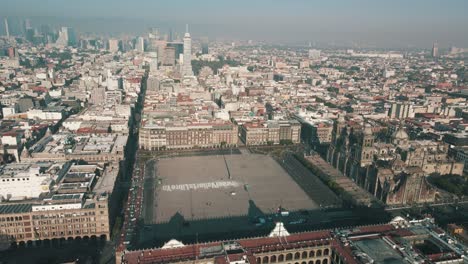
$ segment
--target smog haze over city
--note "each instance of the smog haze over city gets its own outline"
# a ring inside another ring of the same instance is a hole
[[[468,0],[232,0],[0,0],[0,264],[100,263],[131,264],[425,264],[468,264]]]
[[[157,26],[165,30],[170,28],[183,30],[186,23],[190,23],[193,33],[213,38],[265,40],[291,44],[299,44],[311,41],[324,44],[372,46],[386,48],[428,47],[428,43],[436,41],[443,45],[468,46],[467,18],[468,2],[464,0],[376,0],[333,0],[329,1],[311,0],[259,0],[251,1],[247,0],[229,1],[205,0],[196,1],[190,0],[165,1],[139,0],[132,1],[120,0],[103,0],[97,1],[87,0],[73,1],[51,0],[40,1],[36,0],[19,0],[11,1],[1,1],[0,17],[5,16],[13,18],[30,18],[33,22],[58,25],[64,23],[82,32],[111,33],[116,34],[121,33],[142,32],[149,27]]]

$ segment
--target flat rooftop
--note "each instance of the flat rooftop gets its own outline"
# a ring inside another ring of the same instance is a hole
[[[5,205],[0,205],[0,214],[13,214],[30,212],[32,209],[32,204],[7,204]]]
[[[374,239],[370,239],[357,241],[353,242],[353,243],[357,250],[366,254],[376,262],[374,263],[389,264],[402,264],[407,263],[401,255],[400,255],[384,241],[380,238],[376,238]]]
[[[181,157],[161,159],[157,161],[156,166],[146,166],[154,171],[145,174],[151,173],[159,179],[154,182],[159,184],[156,188],[153,201],[145,201],[145,207],[153,212],[145,219],[145,223],[160,223],[169,222],[175,215],[181,215],[187,220],[193,220],[217,218],[235,216],[249,216],[254,217],[258,215],[276,213],[280,206],[286,210],[290,211],[309,210],[319,208],[318,204],[312,200],[276,161],[269,156],[252,154],[245,154],[241,155],[225,155]]]

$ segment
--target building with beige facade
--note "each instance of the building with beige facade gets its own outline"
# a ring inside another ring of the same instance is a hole
[[[108,210],[108,200],[106,196],[98,196],[86,198],[82,195],[78,194],[76,195],[64,195],[54,196],[52,200],[42,204],[21,203],[0,205],[0,240],[4,243],[30,243],[34,241],[39,241],[56,239],[97,238],[110,239],[110,234]]]
[[[127,143],[128,135],[110,134],[84,134],[76,135],[68,133],[62,133],[64,134],[46,135],[28,150],[24,149],[21,155],[21,160],[25,162],[48,161],[60,161],[83,160],[87,162],[104,164],[110,162],[118,162],[124,159],[125,147]]]
[[[211,123],[172,124],[170,123],[159,125],[150,125],[144,126],[140,129],[139,140],[139,145],[141,149],[149,150],[168,149],[206,148],[213,147],[220,147],[237,146],[238,142],[237,127],[233,124],[229,122],[215,122]]]
[[[340,229],[305,232],[290,234],[284,227],[283,223],[277,222],[275,227],[269,235],[257,237],[186,245],[174,239],[170,240],[161,248],[146,249],[131,251],[123,251],[118,249],[116,255],[116,263],[135,264],[156,263],[239,264],[269,264],[273,263],[290,264],[351,264],[386,263],[390,260],[395,263],[463,263],[465,246],[458,242],[454,242],[451,238],[441,239],[441,234],[448,236],[439,228],[433,224],[434,219],[429,218],[410,221],[401,217],[395,217],[390,223],[371,226],[357,226]],[[423,251],[417,249],[422,246],[437,244],[437,249]]]
[[[107,188],[108,182],[116,180],[108,172],[101,174],[97,165],[74,165],[70,163],[65,163],[52,175],[47,176],[53,183],[49,188],[45,188],[37,199],[17,199],[3,200],[0,204],[0,241],[8,245],[15,243],[31,243],[35,241],[40,241],[56,239],[84,239],[93,238],[110,239],[109,214],[110,199],[113,187]]]
[[[271,120],[266,122],[258,121],[260,122],[251,122],[245,123],[241,126],[240,130],[240,136],[242,141],[247,145],[267,145],[290,144],[296,144],[300,143],[301,125],[298,121],[294,120],[287,120],[275,121]]]

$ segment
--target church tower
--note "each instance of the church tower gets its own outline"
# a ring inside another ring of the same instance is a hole
[[[338,119],[334,122],[332,133],[332,138],[331,143],[328,150],[327,157],[327,161],[332,164],[332,165],[336,163],[336,157],[338,152],[340,152],[340,145],[339,141],[342,140],[342,133],[346,126],[346,122],[344,117],[343,115],[339,115]]]
[[[361,145],[361,156],[360,163],[361,167],[365,167],[371,165],[372,165],[373,158],[374,152],[374,136],[372,130],[372,128],[370,124],[366,123],[363,131],[363,135]]]

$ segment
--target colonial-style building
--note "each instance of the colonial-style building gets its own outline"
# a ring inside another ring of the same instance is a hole
[[[359,127],[348,125],[342,115],[334,125],[332,136],[332,142],[327,155],[327,161],[344,174],[352,179],[359,185],[387,204],[409,204],[435,201],[435,189],[427,183],[426,177],[432,174],[438,174],[442,175],[451,174],[463,175],[464,162],[458,162],[448,158],[448,147],[445,143],[426,140],[410,140],[402,124],[392,135],[387,142],[376,142],[373,130],[370,124]]]
[[[242,141],[247,145],[268,145],[285,144],[289,143],[294,144],[300,143],[301,125],[298,121],[294,120],[280,121],[275,121],[271,120],[266,122],[252,122],[246,123],[241,126],[240,136]]]
[[[216,122],[214,123],[196,123],[180,125],[167,124],[161,125],[145,125],[140,129],[139,140],[139,148],[147,150],[170,149],[179,149],[194,148],[198,147],[202,148],[213,147],[218,147],[237,146],[238,143],[237,126],[229,122]]]
[[[166,263],[201,264],[270,264],[274,263],[283,264],[351,264],[386,263],[390,260],[395,263],[463,263],[465,246],[457,242],[451,244],[440,239],[441,229],[433,224],[433,219],[428,218],[420,220],[409,221],[401,217],[396,217],[388,224],[369,226],[357,226],[346,229],[327,230],[290,234],[284,227],[283,223],[277,222],[275,228],[268,236],[186,245],[174,239],[170,240],[161,248],[146,249],[130,251],[126,250],[119,246],[116,253],[116,263],[133,264]],[[419,250],[420,246],[438,245],[437,251]],[[427,224],[423,228],[422,223]]]
[[[176,240],[172,240],[167,243],[160,249],[155,249],[126,252],[116,252],[116,263],[198,263],[231,263],[244,264],[295,263],[318,264],[347,263],[343,259],[353,259],[351,252],[337,246],[337,242],[332,237],[330,231],[322,231],[293,234],[289,234],[282,223],[277,223],[276,227],[269,236],[231,241],[224,241],[201,244],[185,245]]]
[[[69,240],[79,238],[93,238],[91,237],[110,239],[108,200],[108,196],[97,196],[87,199],[81,194],[68,194],[64,195],[54,195],[48,202],[34,204],[26,203],[11,204],[0,205],[0,242],[9,245],[12,243],[23,244],[25,243],[30,244],[36,241],[49,241],[54,239],[61,240],[59,239]]]

